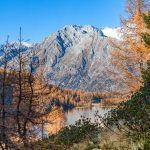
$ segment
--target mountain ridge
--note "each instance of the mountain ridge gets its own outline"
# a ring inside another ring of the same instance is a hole
[[[106,91],[110,90],[110,87],[116,88],[112,80],[108,77],[108,73],[105,68],[109,67],[111,53],[112,49],[110,44],[109,37],[105,36],[102,30],[89,25],[83,26],[74,25],[70,25],[62,28],[56,32],[52,33],[51,35],[44,39],[44,41],[38,44],[35,49],[39,51],[38,57],[40,62],[45,62],[42,66],[43,70],[43,74],[50,84],[59,85],[62,87],[69,88],[76,90],[78,89],[88,91],[95,91],[106,90]]]
[[[68,25],[53,33],[49,36],[44,39],[41,43],[33,44],[23,43],[23,45],[27,54],[34,51],[33,61],[34,65],[34,72],[37,72],[42,69],[43,71],[43,76],[46,81],[51,84],[65,88],[69,88],[75,90],[80,90],[93,92],[102,91],[109,91],[113,88],[115,90],[123,86],[121,85],[117,85],[111,78],[110,72],[108,74],[107,68],[111,67],[111,53],[113,49],[110,43],[110,38],[107,31],[107,37],[103,31],[105,29],[99,29],[93,26],[89,25],[82,26],[74,25]],[[10,59],[12,62],[16,54],[10,55],[14,57]],[[34,63],[39,63],[37,65]]]

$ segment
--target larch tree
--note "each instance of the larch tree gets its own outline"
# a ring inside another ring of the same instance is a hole
[[[11,110],[10,105],[10,101],[11,95],[9,91],[13,90],[12,89],[11,82],[12,84],[13,78],[10,69],[8,60],[11,46],[8,41],[8,36],[7,39],[6,44],[1,45],[0,50],[2,54],[2,56],[0,60],[0,64],[1,68],[0,73],[0,145],[2,150],[6,149],[7,150],[9,145],[11,144],[10,136],[12,135],[12,132],[10,132],[11,128],[10,126],[11,116],[10,114]]]
[[[17,150],[23,146],[27,149],[32,149],[30,143],[32,140],[36,139],[41,131],[41,125],[45,124],[47,121],[45,116],[50,112],[45,111],[49,103],[49,92],[50,92],[49,88],[42,79],[42,76],[39,74],[35,74],[34,69],[35,65],[33,60],[34,56],[34,52],[30,51],[31,52],[25,52],[25,48],[22,41],[21,28],[20,29],[20,35],[19,42],[13,44],[9,44],[8,42],[1,47],[1,50],[4,54],[0,61],[2,71],[0,75],[0,84],[2,84],[0,88],[0,145],[2,149],[9,149],[13,148]],[[9,98],[10,102],[8,102],[8,95],[12,95]],[[16,56],[14,57],[12,56],[15,51]]]
[[[133,92],[137,90],[143,83],[141,76],[141,69],[146,66],[145,65],[147,60],[149,59],[150,49],[149,47],[146,47],[141,35],[143,32],[147,32],[147,29],[145,23],[143,19],[143,14],[147,13],[150,7],[150,1],[148,0],[127,0],[127,5],[126,10],[128,15],[128,19],[121,18],[122,27],[121,28],[121,36],[122,34],[120,41],[112,40],[111,41],[114,48],[113,52],[112,53],[112,61],[113,67],[112,74],[115,74],[115,79],[112,77],[117,82],[123,83],[126,88],[127,86],[128,90],[127,95],[129,95]]]
[[[107,127],[112,127],[113,125],[113,128],[117,127],[122,133],[124,132],[128,137],[130,136],[135,139],[139,141],[145,141],[145,139],[148,139],[149,141],[150,133],[150,86],[150,58],[147,62],[147,67],[142,69],[142,76],[144,84],[143,85],[139,90],[134,93],[130,99],[126,102],[121,103],[116,109],[114,109],[107,114],[106,120],[105,124],[109,126]],[[149,34],[144,32],[141,37],[144,41],[146,46],[150,48],[150,33]],[[143,18],[147,28],[147,32],[148,30],[150,31],[150,12],[146,13],[148,14],[144,14]],[[146,149],[149,150],[149,145],[147,148],[147,146],[143,148],[146,150]]]
[[[37,130],[37,127],[42,128],[38,126],[47,122],[45,115],[47,115],[46,107],[49,103],[49,93],[50,91],[47,84],[42,79],[42,75],[37,73],[35,73],[35,67],[36,65],[34,61],[35,53],[31,51],[31,53],[24,53],[22,44],[21,29],[20,30],[20,36],[19,41],[18,54],[16,58],[16,69],[15,67],[16,76],[15,85],[13,95],[13,102],[15,117],[15,121],[17,132],[19,136],[19,140],[23,143],[26,148],[28,148],[30,141],[37,137],[38,134],[37,131],[41,132],[41,130]]]

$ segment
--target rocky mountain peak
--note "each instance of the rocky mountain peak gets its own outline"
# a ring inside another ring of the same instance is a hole
[[[31,45],[27,43],[22,43],[25,49],[22,51],[28,54],[34,50],[34,56],[33,58],[34,62],[40,63],[41,65],[35,65],[34,69],[35,73],[42,68],[43,72],[43,77],[51,84],[58,85],[62,87],[76,90],[95,91],[106,91],[120,87],[120,85],[118,85],[111,80],[110,75],[107,69],[111,67],[111,53],[113,49],[110,43],[109,37],[105,36],[105,31],[103,34],[103,30],[94,27],[89,25],[82,26],[74,25],[68,25],[53,33],[49,36],[43,40],[43,42],[37,44]],[[10,60],[13,61],[13,59],[18,53],[14,53],[14,49],[13,47]]]
[[[109,39],[101,30],[92,26],[88,25],[82,26],[74,25],[70,25],[64,27],[58,31],[52,34],[48,37],[41,43],[40,43],[35,47],[38,51],[39,62],[42,62],[42,67],[44,71],[43,74],[46,79],[48,79],[49,83],[73,89],[79,89],[89,91],[94,91],[107,90],[110,86],[114,86],[107,72],[106,67],[108,67],[110,63],[111,52],[112,50]]]

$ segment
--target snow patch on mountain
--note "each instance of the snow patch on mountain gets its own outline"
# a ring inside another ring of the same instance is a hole
[[[121,85],[116,85],[111,79],[109,74],[106,68],[109,68],[110,64],[111,54],[113,49],[111,47],[109,38],[99,29],[89,25],[83,26],[74,25],[70,25],[64,27],[58,31],[46,38],[43,42],[38,44],[35,48],[38,52],[39,62],[42,63],[43,76],[47,79],[50,84],[60,85],[62,87],[74,89],[76,90],[79,89],[87,91],[108,91],[111,87],[116,88]],[[38,72],[38,67],[37,70]]]
[[[110,72],[106,69],[112,67],[111,60],[111,54],[113,50],[110,41],[110,37],[117,38],[115,39],[120,39],[119,32],[120,28],[113,29],[109,28],[101,29],[88,25],[83,26],[77,25],[68,25],[57,31],[53,33],[49,36],[44,39],[43,42],[36,44],[31,44],[24,42],[22,43],[23,47],[22,52],[28,55],[30,53],[34,52],[33,61],[34,66],[33,67],[35,73],[42,70],[43,72],[43,76],[48,82],[50,84],[58,85],[64,88],[68,88],[76,90],[95,91],[108,91],[111,89],[115,90],[116,89],[120,89],[124,86],[119,83],[115,83],[111,78]],[[13,64],[13,60],[17,55],[17,49],[20,43],[16,42],[12,44],[12,49],[8,58]],[[4,64],[1,57],[0,61],[0,65]]]
[[[103,27],[102,31],[104,34],[105,35],[109,37],[116,38],[117,40],[121,40],[121,36],[122,36],[121,32],[121,28],[119,27],[115,28],[111,28],[108,27],[104,28]]]
[[[21,44],[23,46],[27,48],[30,48],[34,46],[34,44],[27,42],[22,41]],[[16,46],[16,47],[20,45],[20,42],[18,41],[11,41],[10,44]]]

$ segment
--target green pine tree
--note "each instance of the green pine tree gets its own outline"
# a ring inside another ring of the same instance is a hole
[[[143,136],[147,138],[148,139],[150,139],[150,59],[147,63],[147,68],[142,70],[142,75],[144,84],[145,85],[138,90],[131,98],[131,99],[126,102],[121,103],[117,108],[111,111],[108,115],[105,120],[105,124],[109,126],[110,128],[112,125],[116,125],[117,128],[122,129],[128,131],[128,134],[131,135],[136,135],[136,137]],[[146,33],[144,33],[141,35],[146,45],[146,46],[150,47],[150,34]],[[144,22],[146,23],[147,27],[146,31],[147,30],[150,30],[150,11],[147,15],[143,15]]]
[[[149,11],[147,15],[144,14],[143,17],[145,24],[146,22],[147,29],[149,29],[150,31],[150,13]],[[150,47],[150,34],[146,33],[144,34],[142,34],[143,39],[146,45],[146,46]]]

